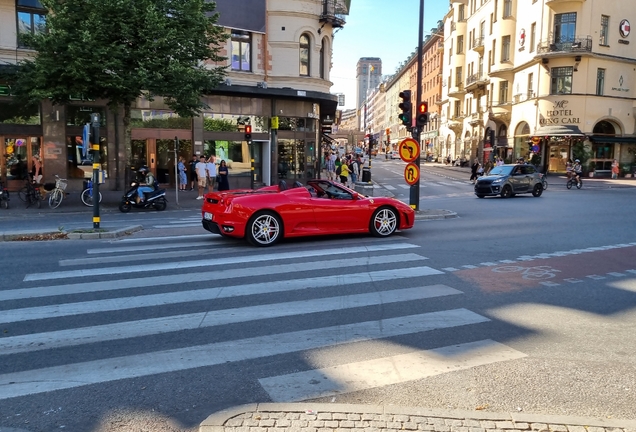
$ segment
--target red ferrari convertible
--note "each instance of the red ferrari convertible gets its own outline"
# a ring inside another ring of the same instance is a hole
[[[258,246],[272,246],[284,237],[293,237],[370,232],[373,236],[384,237],[388,236],[399,230],[412,228],[414,221],[414,210],[407,205],[393,198],[381,197],[366,197],[340,184],[327,180],[316,179],[308,181],[306,186],[296,181],[290,188],[284,180],[276,186],[269,186],[254,190],[237,190],[208,193],[205,197],[202,209],[202,225],[207,231],[229,237],[245,238],[252,244]]]

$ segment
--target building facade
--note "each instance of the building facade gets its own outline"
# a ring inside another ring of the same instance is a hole
[[[444,83],[442,90],[442,134],[445,149],[454,157],[477,158],[484,161],[496,155],[510,162],[522,157],[551,172],[564,172],[568,159],[580,158],[586,160],[586,168],[598,175],[608,175],[613,159],[618,160],[624,173],[633,168],[636,145],[636,72],[636,51],[629,45],[634,43],[629,24],[636,19],[636,13],[617,4],[596,0],[536,0],[529,2],[514,0],[459,0],[451,2],[451,8],[445,18]]]
[[[105,101],[77,100],[66,106],[53,106],[45,100],[26,120],[16,118],[9,108],[10,88],[0,86],[0,155],[0,179],[14,189],[23,186],[21,175],[16,168],[20,164],[30,171],[34,155],[41,159],[45,181],[51,181],[55,174],[68,178],[70,190],[81,188],[83,179],[92,175],[92,162],[89,155],[83,153],[82,130],[92,111],[101,114],[102,159],[107,185],[111,189],[120,189],[126,184],[130,167],[147,164],[161,183],[174,183],[174,140],[179,139],[179,155],[189,160],[195,155],[214,155],[229,162],[235,180],[231,187],[249,186],[253,158],[255,183],[270,184],[282,179],[309,179],[319,174],[319,145],[321,138],[321,122],[334,121],[338,98],[328,92],[332,84],[329,78],[334,30],[344,26],[351,0],[218,0],[219,24],[225,28],[228,36],[221,54],[227,57],[228,76],[224,83],[202,99],[210,108],[195,118],[180,118],[169,110],[160,98],[151,101],[140,98],[132,109],[132,141],[130,149],[124,148],[124,132],[121,124],[122,112],[109,111]],[[21,32],[41,31],[47,12],[37,0],[0,0],[0,61],[5,65],[12,65],[35,53],[19,44]],[[252,143],[245,142],[244,131],[247,124],[252,125]],[[278,119],[278,130],[271,127],[273,118]],[[240,12],[250,9],[250,15]]]
[[[370,57],[363,57],[358,60],[356,71],[356,108],[361,110],[363,102],[367,99],[367,93],[377,87],[380,83],[382,79],[382,62],[380,58]]]

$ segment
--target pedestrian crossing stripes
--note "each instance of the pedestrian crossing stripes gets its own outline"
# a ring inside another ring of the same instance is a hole
[[[419,246],[404,238],[356,240],[354,244],[330,241],[286,245],[266,251],[212,237],[178,236],[159,239],[110,241],[58,261],[59,270],[26,274],[21,285],[0,291],[0,323],[8,330],[0,342],[0,400],[145,377],[176,380],[167,373],[222,366],[230,371],[234,362],[265,361],[268,357],[307,354],[325,349],[361,351],[354,362],[335,355],[328,368],[308,363],[292,375],[286,369],[267,369],[267,375],[253,378],[270,396],[272,401],[288,401],[388,385],[526,356],[519,351],[483,337],[475,341],[472,327],[487,324],[491,319],[463,307],[464,292],[441,282],[445,272],[429,265]],[[416,345],[400,348],[391,338],[450,331],[463,341],[446,347],[435,345],[422,350]],[[376,353],[360,347],[368,343],[381,344],[384,348]],[[246,379],[237,365],[235,380]],[[320,385],[307,384],[316,377],[320,377]]]

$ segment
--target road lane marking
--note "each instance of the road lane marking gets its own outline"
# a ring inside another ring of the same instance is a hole
[[[258,267],[234,269],[230,272],[223,270],[154,276],[103,281],[89,281],[78,283],[28,288],[0,291],[0,301],[78,294],[105,291],[120,290],[132,288],[178,284],[182,285],[195,282],[205,282],[246,277],[273,275],[305,271],[296,264],[281,264]],[[429,259],[413,253],[406,253],[386,256],[374,256],[350,258],[346,262],[352,267],[420,261]],[[330,256],[316,257],[314,263],[319,266],[331,265],[333,258]]]
[[[189,261],[185,261],[114,267],[107,267],[65,271],[25,274],[24,281],[30,281],[59,279],[105,275],[158,271],[163,271],[211,266],[221,266],[229,264],[243,264],[280,259],[296,259],[312,257],[328,254],[344,254],[349,255],[368,252],[396,250],[421,247],[415,244],[403,243],[390,243],[386,244],[375,244],[364,246],[356,246],[317,250],[301,250],[292,252],[268,253],[246,256],[227,257],[223,258],[213,257],[209,259]]]
[[[315,313],[347,310],[362,307],[421,300],[445,296],[463,294],[459,290],[443,285],[432,285],[419,287],[359,294],[280,303],[204,312],[133,321],[32,334],[10,337],[0,338],[0,353],[5,355],[28,352],[138,337],[237,323]]]
[[[102,312],[126,310],[145,307],[150,307],[210,300],[221,298],[241,296],[336,286],[350,286],[353,279],[355,284],[370,283],[443,274],[442,272],[426,266],[357,273],[348,273],[344,275],[332,275],[309,278],[267,282],[259,282],[240,285],[198,289],[194,290],[107,299],[7,310],[3,310],[0,316],[0,323],[7,323]],[[217,284],[215,280],[210,284]]]
[[[375,359],[285,375],[258,379],[261,385],[269,395],[273,402],[292,402],[338,394],[349,393],[357,391],[407,382],[484,365],[527,357],[525,354],[492,340],[484,340],[474,342]]]
[[[271,335],[148,353],[55,366],[0,375],[0,400],[106,382],[212,366],[258,358],[386,338],[422,332],[488,322],[490,319],[465,309],[455,309],[373,321]]]

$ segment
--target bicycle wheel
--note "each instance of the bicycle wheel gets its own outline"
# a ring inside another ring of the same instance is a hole
[[[88,189],[86,189],[82,192],[81,197],[81,199],[84,205],[89,206],[93,206],[93,201],[92,190]]]
[[[18,193],[18,197],[24,202],[27,202],[27,197],[29,192],[27,187],[26,186],[21,189],[20,189]]]
[[[571,189],[573,181],[572,180],[568,180],[566,184],[567,189]]]
[[[55,189],[51,194],[49,198],[49,204],[50,208],[54,209],[58,207],[61,203],[63,198],[63,194],[61,190],[57,189]]]

